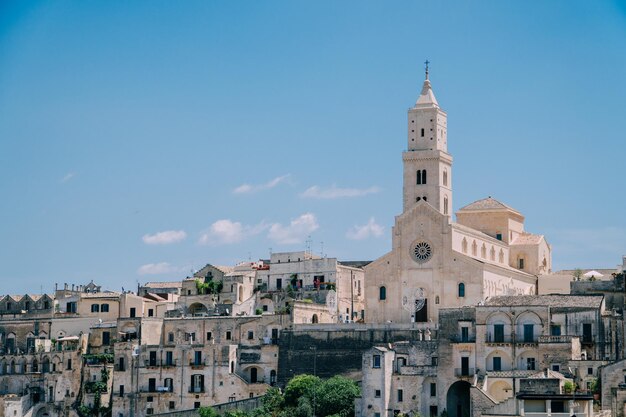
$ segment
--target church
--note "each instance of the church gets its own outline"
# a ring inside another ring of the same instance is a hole
[[[491,197],[478,200],[461,208],[456,214],[456,222],[452,221],[451,211],[453,198],[452,175],[453,157],[448,153],[447,114],[439,106],[431,85],[427,66],[426,75],[421,93],[414,106],[408,110],[407,149],[402,155],[403,167],[403,212],[396,217],[392,232],[392,250],[365,267],[366,302],[367,322],[384,323],[437,322],[439,309],[481,304],[488,297],[502,295],[536,295],[538,276],[551,273],[551,247],[542,235],[528,233],[524,229],[524,216],[518,211]]]

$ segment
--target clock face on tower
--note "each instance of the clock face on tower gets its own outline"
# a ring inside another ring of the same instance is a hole
[[[414,261],[421,264],[426,262],[431,259],[433,251],[429,243],[424,241],[420,241],[414,245],[411,254]]]

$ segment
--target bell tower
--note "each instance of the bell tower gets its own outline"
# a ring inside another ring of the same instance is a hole
[[[424,200],[445,215],[451,216],[452,210],[452,157],[447,151],[447,114],[440,108],[433,92],[429,78],[429,62],[426,60],[425,79],[419,98],[414,106],[408,110],[408,142],[407,149],[403,154],[404,175],[403,182],[403,211],[405,212],[420,201]]]

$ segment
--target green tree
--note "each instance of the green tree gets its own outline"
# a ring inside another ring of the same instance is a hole
[[[201,407],[198,409],[198,413],[200,417],[218,417],[218,415],[216,411],[211,407]]]
[[[268,389],[265,395],[262,400],[263,408],[268,414],[273,415],[277,415],[283,407],[285,402],[283,396],[278,388],[273,387]]]
[[[289,407],[298,407],[298,400],[302,397],[312,399],[316,389],[320,385],[321,381],[317,376],[303,374],[294,377],[290,380],[285,388],[284,397],[285,405]]]
[[[338,415],[346,417],[354,415],[354,401],[356,397],[360,396],[360,390],[357,384],[353,381],[347,378],[340,376],[335,376],[325,380],[317,390],[314,407],[316,415],[322,417],[333,415]]]
[[[245,411],[237,409],[233,409],[235,410],[229,410],[224,413],[224,417],[250,417],[248,413]]]

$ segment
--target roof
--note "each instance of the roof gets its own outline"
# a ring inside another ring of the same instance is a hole
[[[459,208],[459,212],[464,211],[471,211],[494,210],[510,210],[515,212],[519,214],[519,212],[511,207],[489,196],[489,197],[476,201],[465,206],[460,209]]]
[[[486,299],[483,306],[494,307],[538,306],[552,307],[597,308],[601,306],[604,296],[574,295],[517,295],[515,296],[494,296]]]
[[[424,82],[422,90],[418,99],[416,103],[415,107],[439,107],[438,103],[436,99],[429,80],[427,77]]]
[[[564,375],[559,372],[554,371],[549,369],[545,369],[544,371],[537,372],[527,377],[529,379],[567,379]]]
[[[144,286],[144,287],[157,288],[181,288],[182,286],[182,282],[178,281],[173,281],[175,282],[147,282]]]
[[[537,235],[529,233],[523,233],[516,236],[516,238],[509,244],[514,245],[521,245],[534,244],[538,244],[544,239],[544,235]]]
[[[338,263],[341,265],[349,267],[358,268],[363,268],[372,262],[373,261],[339,261]]]

